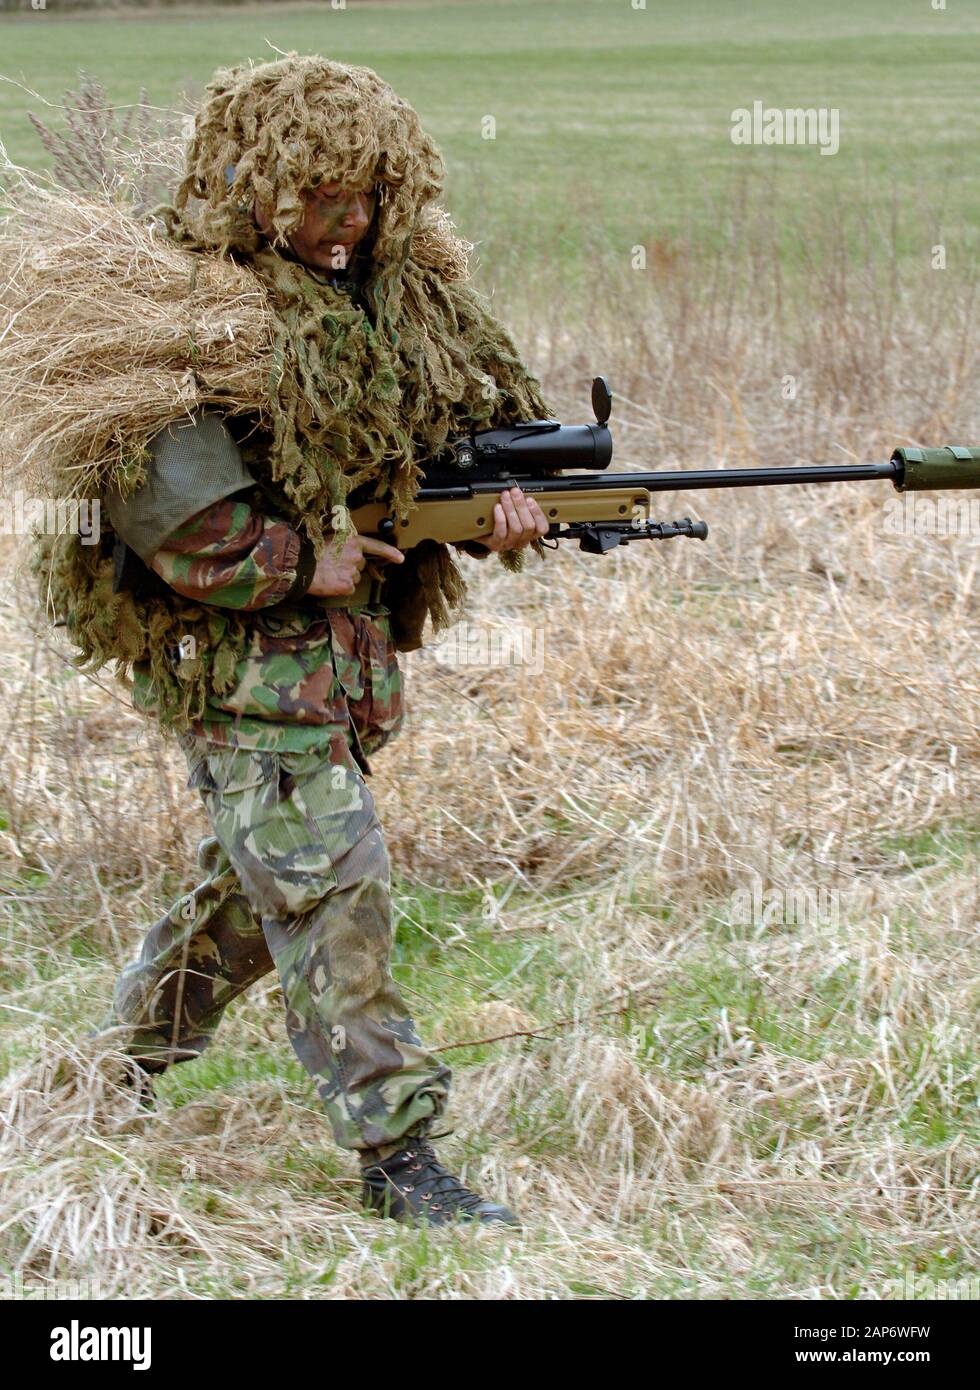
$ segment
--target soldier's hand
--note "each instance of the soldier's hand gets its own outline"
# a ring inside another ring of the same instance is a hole
[[[549,531],[549,524],[536,500],[532,497],[525,497],[520,487],[516,485],[500,493],[500,501],[494,505],[494,530],[475,539],[487,547],[487,552],[520,549]]]
[[[348,538],[339,554],[334,554],[328,533],[328,543],[317,564],[312,583],[307,592],[314,597],[346,596],[354,593],[361,578],[368,556],[382,562],[402,563],[405,557],[402,551],[370,536],[354,535]]]

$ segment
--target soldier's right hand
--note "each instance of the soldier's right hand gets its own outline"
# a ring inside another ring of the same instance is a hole
[[[318,562],[308,594],[317,597],[347,596],[354,593],[361,578],[368,556],[373,557],[379,561],[402,563],[405,557],[402,551],[370,536],[354,535],[348,538],[339,554],[334,554],[331,542],[332,533],[328,533],[326,546]]]

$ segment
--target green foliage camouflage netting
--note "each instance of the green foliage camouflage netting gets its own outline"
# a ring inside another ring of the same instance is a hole
[[[112,483],[131,490],[145,475],[146,443],[162,426],[204,404],[254,419],[265,447],[249,454],[249,466],[281,510],[321,550],[326,528],[349,534],[345,497],[359,484],[375,484],[401,511],[410,509],[424,463],[454,434],[549,413],[509,334],[468,281],[467,250],[436,201],[442,189],[443,161],[412,108],[371,70],[293,54],[275,63],[217,71],[180,155],[183,172],[172,199],[142,214],[107,187],[90,198],[7,165],[3,201],[11,210],[0,235],[3,316],[0,340],[0,463],[4,476],[53,497],[100,497]],[[38,537],[35,562],[48,615],[65,623],[84,669],[149,661],[166,723],[178,727],[201,713],[210,691],[227,692],[248,641],[248,616],[197,605],[172,592],[146,599],[112,591],[111,533],[95,546],[72,534]],[[287,238],[304,217],[303,193],[324,180],[377,189],[377,211],[358,253],[364,309],[321,273],[289,255]],[[441,629],[466,595],[463,578],[447,547],[428,543],[410,551],[391,596],[398,648],[418,647],[426,615]],[[177,677],[167,651],[192,634],[200,657]],[[272,227],[266,238],[252,219],[256,196],[270,211]],[[502,553],[502,563],[519,570],[521,553]]]

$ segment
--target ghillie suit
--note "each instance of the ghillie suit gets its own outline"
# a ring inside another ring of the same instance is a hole
[[[155,411],[137,411],[127,423],[125,398],[63,433],[56,449],[48,452],[47,488],[57,496],[118,488],[124,495],[144,480],[151,415],[157,428],[202,404],[256,425],[241,452],[276,512],[322,550],[325,528],[336,530],[339,547],[349,532],[350,493],[388,497],[398,510],[410,510],[424,462],[453,434],[549,413],[508,334],[467,280],[467,249],[437,205],[444,165],[413,109],[371,70],[292,54],[279,62],[220,70],[209,85],[185,154],[185,171],[171,203],[153,209],[164,247],[147,226],[131,230],[130,280],[115,286],[92,284],[88,312],[141,292],[139,269],[156,255],[182,264],[190,333],[172,332],[148,370],[141,355],[140,324],[121,329],[109,306],[88,347],[71,340],[59,357],[52,376],[35,291],[52,260],[44,250],[21,253],[17,329],[0,372],[13,365],[23,424],[43,438],[31,412],[39,400],[63,420],[70,392],[85,385],[86,373],[97,390],[89,358],[79,364],[103,332],[105,368],[124,380],[152,378]],[[179,730],[201,714],[211,693],[230,690],[249,639],[249,616],[192,602],[171,589],[142,597],[114,592],[110,530],[99,545],[83,545],[75,535],[40,538],[36,566],[49,612],[63,622],[80,651],[79,664],[95,670],[110,661],[148,666],[163,723]],[[303,192],[324,180],[377,189],[377,213],[356,258],[362,269],[358,298],[330,284],[330,277],[291,258],[286,239],[304,218]],[[385,582],[398,650],[413,650],[429,615],[437,632],[465,598],[465,581],[447,547],[427,542]],[[242,362],[234,341],[261,340],[261,370]],[[251,213],[255,196],[271,211],[271,244],[257,229]],[[63,274],[80,242],[64,237],[50,252]],[[87,289],[77,272],[68,292],[80,303]],[[518,570],[522,555],[502,551],[505,567]],[[104,227],[121,215],[105,208]]]

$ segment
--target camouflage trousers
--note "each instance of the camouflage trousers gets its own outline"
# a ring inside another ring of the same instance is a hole
[[[363,1161],[379,1161],[401,1147],[405,1138],[427,1135],[446,1107],[451,1071],[423,1047],[390,972],[392,925],[389,860],[373,799],[349,746],[349,733],[338,732],[329,751],[295,752],[227,748],[186,735],[182,739],[191,774],[187,785],[202,795],[213,834],[200,843],[199,860],[205,877],[149,930],[138,959],[123,971],[114,994],[114,1022],[130,1025],[127,1050],[152,1070],[199,1055],[209,1045],[227,1004],[275,967],[286,1005],[286,1028],[294,1051],[314,1080],[339,1146],[361,1151]]]

